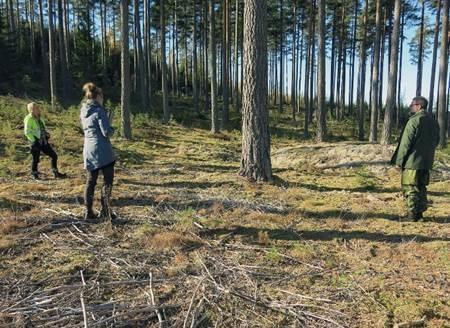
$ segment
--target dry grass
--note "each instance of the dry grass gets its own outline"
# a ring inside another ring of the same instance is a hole
[[[226,291],[238,291],[267,300],[300,303],[306,300],[280,293],[279,288],[297,294],[333,300],[326,307],[344,313],[344,317],[328,315],[347,327],[390,327],[397,323],[426,317],[426,327],[448,327],[450,312],[448,300],[450,275],[449,180],[438,172],[429,187],[432,204],[425,223],[398,222],[398,217],[404,213],[404,205],[399,192],[399,177],[395,170],[373,170],[370,166],[329,168],[318,167],[310,159],[326,158],[327,144],[317,145],[308,140],[301,140],[301,130],[280,118],[273,133],[273,153],[280,154],[274,167],[275,183],[270,185],[252,184],[237,177],[240,137],[238,132],[233,131],[214,136],[208,130],[196,129],[173,122],[167,127],[143,116],[135,116],[135,141],[126,142],[116,137],[112,140],[119,156],[113,202],[121,220],[111,227],[107,223],[87,224],[79,221],[83,208],[80,201],[84,184],[81,155],[82,138],[77,129],[76,108],[59,115],[48,114],[53,129],[67,131],[58,146],[62,168],[71,177],[66,180],[45,179],[40,182],[29,181],[28,174],[29,158],[20,138],[20,131],[6,125],[0,129],[0,140],[13,145],[22,162],[1,156],[0,200],[6,199],[0,210],[0,278],[29,292],[33,292],[34,284],[51,276],[51,280],[41,282],[42,289],[80,281],[79,271],[83,269],[88,280],[106,282],[146,277],[152,271],[157,278],[171,279],[153,288],[162,304],[181,304],[177,311],[168,314],[174,326],[186,315],[193,295],[195,300],[194,308],[199,305],[199,295],[205,295],[209,302],[203,301],[198,311],[207,318],[202,326],[238,327],[250,322],[256,327],[291,326],[301,321],[275,311],[265,309],[258,312],[258,307],[217,289],[216,284],[200,285],[197,297],[193,294],[202,279],[208,282],[205,265],[218,284],[224,284]],[[112,300],[130,300],[130,304],[148,304],[143,286],[101,290],[87,302],[95,304]],[[345,154],[358,154],[358,143],[344,143]],[[342,131],[348,138],[350,127],[331,125],[335,132]],[[450,163],[446,151],[437,153],[444,166]],[[48,171],[49,163],[45,156],[40,165],[42,171]],[[148,319],[141,326],[157,326],[157,319]],[[331,327],[317,321],[308,324],[312,327]],[[336,160],[340,144],[336,142],[332,158]],[[295,158],[295,164],[283,162],[283,158]],[[13,108],[19,100],[13,100],[9,108]],[[18,315],[13,321],[21,326]],[[295,147],[295,154],[285,151]],[[95,207],[99,206],[97,191]],[[79,302],[79,293],[73,297]]]

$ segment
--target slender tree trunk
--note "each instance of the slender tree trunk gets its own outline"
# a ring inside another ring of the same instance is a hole
[[[29,6],[29,19],[30,39],[30,54],[31,62],[33,66],[36,64],[36,59],[35,40],[36,40],[35,35],[35,28],[34,24],[35,20],[34,18],[35,14],[34,4],[34,0],[29,0],[28,4]]]
[[[309,91],[310,92],[309,99],[309,107],[308,111],[309,117],[308,119],[311,123],[313,119],[315,99],[314,96],[314,87],[315,69],[314,71],[315,63],[315,56],[316,52],[315,48],[316,44],[316,38],[315,40],[316,35],[315,33],[316,25],[316,21],[314,18],[312,21],[312,44],[310,61],[310,65],[311,65],[310,69],[309,84],[310,82]],[[312,17],[316,17],[316,0],[313,0],[312,5],[312,13],[313,11]]]
[[[439,142],[439,146],[443,148],[447,145],[447,117],[448,113],[447,98],[446,94],[447,90],[446,86],[447,82],[448,65],[449,61],[448,54],[449,23],[449,2],[444,0],[443,5],[443,10],[442,29],[441,36],[442,34],[440,57],[439,82],[439,88],[438,99],[439,103],[438,108],[438,122],[440,131],[439,132],[440,137]]]
[[[354,89],[355,71],[356,49],[356,39],[357,25],[357,21],[359,5],[359,0],[355,0],[354,7],[354,20],[353,24],[352,43],[351,61],[350,72],[350,76],[349,99],[349,115],[353,115],[353,111]]]
[[[39,8],[39,18],[40,16],[39,22],[40,38],[41,56],[42,64],[43,78],[44,82],[43,84],[46,95],[48,95],[49,91],[49,70],[48,53],[47,49],[45,36],[44,29],[44,24],[43,7],[42,0],[38,0]]]
[[[243,63],[245,72],[243,84],[243,107],[242,130],[242,149],[241,162],[239,174],[254,181],[272,181],[272,172],[270,156],[270,141],[268,117],[267,102],[267,30],[266,19],[267,15],[266,0],[246,0],[244,10],[244,47],[243,51],[244,57]]]
[[[333,16],[332,24],[331,43],[331,49],[330,66],[331,64],[330,73],[330,100],[329,100],[331,108],[333,108],[335,100],[335,89],[336,85],[335,80],[335,64],[336,60],[335,56],[336,44],[336,22],[337,18],[336,11],[334,11]]]
[[[221,123],[222,125],[222,129],[224,129],[228,126],[229,122],[229,52],[228,50],[230,45],[229,26],[229,0],[224,0],[224,9],[223,16],[224,20],[223,29],[224,40],[223,45],[223,54],[222,71],[223,77],[222,88],[223,104],[222,115],[222,119]]]
[[[381,18],[381,0],[376,0],[376,17],[375,36],[373,52],[374,54],[372,77],[372,89],[370,126],[370,130],[369,141],[373,143],[377,141],[378,113],[378,87],[379,67],[380,45],[380,40]]]
[[[360,85],[359,92],[360,90],[359,99],[359,108],[358,131],[358,137],[360,141],[364,140],[365,136],[365,131],[364,127],[365,119],[365,100],[364,102],[365,96],[365,91],[366,69],[366,42],[368,25],[368,8],[369,4],[368,0],[365,0],[365,6],[364,23],[363,38],[361,44],[360,55],[361,53],[360,60]]]
[[[297,59],[296,61],[297,39],[297,1],[295,0],[293,2],[293,31],[292,52],[292,56],[291,79],[291,99],[290,104],[291,102],[292,118],[294,122],[296,119],[296,67]]]
[[[49,37],[49,68],[50,86],[51,104],[52,110],[56,109],[57,98],[56,81],[56,70],[55,65],[56,61],[54,56],[55,56],[54,42],[53,11],[53,0],[48,0],[48,21],[49,27],[48,25]]]
[[[423,68],[424,46],[424,36],[425,14],[425,0],[422,0],[421,20],[420,29],[419,45],[418,50],[418,64],[417,71],[416,92],[416,96],[421,96],[422,90],[422,76]]]
[[[146,78],[147,92],[149,104],[149,109],[152,110],[151,104],[152,102],[152,72],[151,53],[152,49],[151,48],[151,20],[150,5],[149,0],[144,0],[144,45],[145,51],[146,73],[147,73]]]
[[[194,104],[195,112],[199,113],[199,103],[198,80],[198,74],[197,51],[197,15],[197,0],[194,0],[193,5],[194,6],[193,11],[193,66],[193,77],[192,75],[193,92]]]
[[[235,59],[234,68],[234,100],[234,109],[236,112],[240,112],[239,95],[239,53],[238,49],[239,39],[239,27],[238,29],[239,23],[239,8],[240,0],[236,0],[235,26],[235,30],[234,51],[234,61]]]
[[[431,77],[430,81],[429,98],[428,112],[432,114],[434,102],[434,91],[435,87],[436,71],[437,59],[439,31],[441,11],[441,0],[438,0],[437,3],[438,7],[437,8],[435,25],[434,30],[433,52],[432,59]]]
[[[188,17],[187,4],[187,0],[184,5],[185,24],[184,29],[184,52],[185,56],[184,61],[184,94],[187,95],[189,94],[189,82],[188,84],[189,76],[189,72],[188,51],[188,35],[187,30],[188,30],[187,26],[187,22],[189,21]]]
[[[319,44],[318,51],[318,68],[317,91],[318,104],[317,109],[317,141],[322,142],[326,137],[327,132],[326,121],[325,94],[326,87],[325,74],[326,41],[325,20],[326,22],[325,9],[326,5],[324,0],[319,0],[318,9],[319,18],[318,25]]]
[[[401,89],[403,61],[404,36],[405,18],[405,12],[403,9],[402,14],[401,24],[400,45],[399,65],[398,74],[397,99],[396,118],[396,127],[400,129],[400,122],[401,100]]]
[[[59,60],[61,72],[62,88],[62,96],[64,100],[67,96],[68,90],[68,71],[66,59],[66,51],[64,33],[64,23],[63,16],[64,16],[62,0],[58,0],[58,22],[59,28],[58,26],[59,48]]]
[[[144,58],[143,50],[142,45],[142,38],[140,22],[140,17],[139,2],[138,0],[134,0],[134,16],[136,32],[136,41],[138,56],[138,71],[134,73],[139,75],[139,84],[141,103],[142,109],[147,112],[148,106],[147,87],[145,82],[146,80],[146,66]]]
[[[308,41],[306,53],[305,69],[304,92],[305,115],[304,124],[304,137],[307,138],[309,137],[309,133],[310,103],[309,99],[310,91],[309,93],[310,88],[309,77],[312,74],[311,65],[313,34],[312,24],[308,24]],[[313,13],[314,11],[313,7],[315,3],[311,2],[309,13],[311,16],[309,17],[314,17]]]
[[[129,47],[129,28],[128,24],[129,18],[129,0],[120,0],[120,10],[121,22],[120,26],[121,30],[121,97],[121,134],[123,138],[130,140],[132,136],[130,114],[130,70]]]
[[[401,0],[395,0],[394,17],[393,29],[392,36],[392,45],[390,57],[390,65],[387,96],[386,106],[386,110],[384,118],[384,123],[381,140],[381,144],[386,145],[391,142],[392,126],[392,116],[395,111],[396,99],[397,68],[398,58],[399,39],[400,29],[401,7]]]
[[[208,30],[208,14],[209,10],[208,1],[211,1],[209,0],[205,0],[204,3],[204,14],[203,33],[204,55],[204,64],[203,62],[205,72],[204,77],[204,84],[205,90],[204,88],[205,100],[205,112],[209,112],[210,110],[210,106],[209,89],[208,91],[209,85],[209,62],[208,55],[209,51]]]
[[[283,0],[280,0],[280,70],[279,91],[279,106],[278,111],[281,113],[283,110],[283,101],[284,103],[283,94],[284,71],[283,61],[284,39],[284,21],[283,4]]]
[[[215,23],[215,0],[209,0],[209,21],[210,29],[209,38],[210,42],[209,44],[210,54],[209,58],[211,86],[211,133],[219,133],[219,114],[217,106],[217,90],[216,67],[216,63],[217,59],[216,56]]]
[[[168,123],[170,119],[171,113],[170,115],[170,110],[168,102],[167,77],[166,53],[166,38],[165,9],[165,5],[164,0],[160,0],[160,15],[161,37],[161,79],[162,83],[163,103],[163,113],[164,111],[163,122]]]

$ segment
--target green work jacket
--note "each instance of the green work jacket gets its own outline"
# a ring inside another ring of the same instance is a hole
[[[392,164],[400,166],[404,169],[421,170],[430,170],[433,166],[435,151],[439,141],[439,126],[432,116],[425,111],[421,110],[410,117],[401,135],[399,143],[395,152],[391,160]]]

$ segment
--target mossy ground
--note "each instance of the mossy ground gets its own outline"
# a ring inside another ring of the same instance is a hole
[[[258,290],[269,299],[287,299],[282,291],[331,299],[333,309],[340,312],[339,323],[351,327],[389,327],[395,323],[426,318],[426,327],[450,327],[450,260],[449,256],[450,234],[450,181],[440,176],[434,178],[429,188],[432,206],[426,214],[426,223],[398,222],[404,210],[399,187],[399,174],[392,168],[375,175],[367,165],[329,169],[318,168],[309,161],[312,147],[314,152],[327,152],[327,143],[316,145],[312,139],[304,139],[300,124],[294,124],[276,114],[272,119],[272,151],[305,145],[302,162],[294,167],[274,165],[275,181],[271,184],[254,184],[239,178],[240,133],[234,129],[213,136],[209,131],[206,116],[198,117],[182,108],[192,108],[187,99],[176,103],[175,120],[166,125],[144,114],[135,115],[132,141],[125,141],[116,136],[111,139],[118,155],[113,203],[123,222],[110,228],[107,223],[93,224],[70,224],[80,220],[83,211],[82,196],[85,176],[82,165],[82,132],[79,127],[78,110],[75,106],[53,114],[44,103],[44,111],[62,170],[70,176],[64,180],[55,180],[51,177],[48,158],[42,157],[40,167],[44,180],[35,182],[29,178],[30,156],[22,134],[25,100],[8,97],[0,97],[0,280],[5,291],[8,283],[32,284],[41,281],[41,288],[48,288],[73,281],[80,270],[104,281],[147,275],[150,269],[159,277],[174,277],[183,281],[186,289],[169,283],[158,286],[156,291],[161,302],[185,300],[180,309],[186,311],[197,281],[192,279],[203,270],[197,257],[231,264],[252,266],[280,280],[259,280]],[[355,132],[349,122],[330,124],[333,142],[357,143],[352,141]],[[231,301],[228,305],[220,303],[222,326],[235,326],[239,319],[239,303]],[[268,311],[263,318],[255,317],[255,326],[286,326],[289,321],[281,313]],[[122,299],[131,291],[120,289],[109,294],[99,295],[100,299]],[[218,312],[212,307],[204,309],[210,325],[218,321]],[[450,159],[448,148],[438,153],[438,160],[448,167]]]

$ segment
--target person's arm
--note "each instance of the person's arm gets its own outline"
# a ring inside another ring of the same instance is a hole
[[[414,123],[414,122],[410,120],[407,124],[406,126],[399,145],[395,164],[401,167],[403,167],[403,166],[407,159],[410,153],[410,151],[413,146],[414,145],[417,131],[417,127]]]
[[[109,119],[107,115],[105,110],[101,109],[100,109],[98,113],[98,120],[101,131],[104,136],[107,137],[111,136],[113,134],[114,130],[110,125]]]

